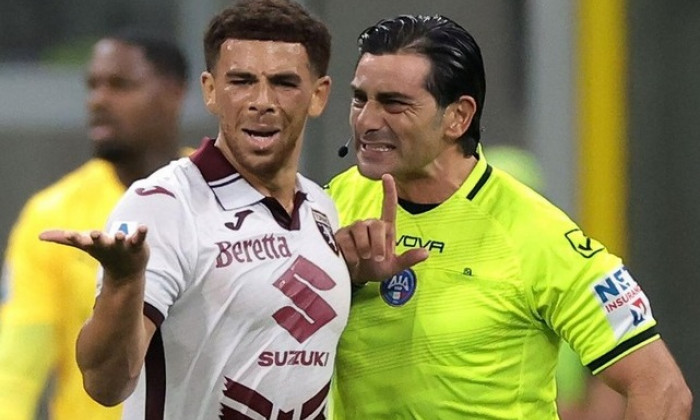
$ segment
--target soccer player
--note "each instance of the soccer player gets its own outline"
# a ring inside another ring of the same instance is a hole
[[[119,198],[130,184],[186,152],[179,145],[179,121],[187,89],[188,67],[183,54],[173,42],[135,29],[126,29],[101,39],[95,44],[86,70],[88,136],[92,143],[94,158],[31,198],[24,208],[10,236],[5,262],[5,278],[8,288],[7,300],[3,302],[0,326],[0,420],[33,420],[44,388],[50,375],[54,378],[49,397],[50,418],[56,420],[93,419],[114,419],[120,416],[120,408],[107,409],[92,401],[83,389],[81,376],[75,362],[75,343],[79,330],[90,314],[94,300],[98,263],[75,249],[56,247],[36,240],[41,231],[59,226],[80,231],[96,226],[103,226]]]
[[[627,419],[689,419],[691,396],[680,371],[661,339],[646,296],[622,262],[596,241],[587,237],[567,216],[529,188],[489,164],[478,146],[485,89],[485,76],[480,50],[472,36],[456,23],[442,16],[402,16],[381,21],[359,35],[360,56],[351,85],[353,93],[350,116],[358,165],[335,177],[328,185],[345,227],[337,232],[336,240],[347,258],[354,284],[350,317],[339,344],[333,395],[335,419],[557,419],[554,374],[560,338],[569,342],[589,369],[627,397]]]
[[[347,266],[332,236],[339,224],[334,204],[321,188],[297,173],[306,119],[320,115],[326,103],[331,83],[327,70],[330,53],[330,34],[326,26],[296,3],[286,0],[245,0],[215,15],[206,32],[204,42],[206,70],[200,77],[205,105],[220,120],[217,138],[204,140],[191,157],[180,160],[133,184],[108,220],[108,232],[95,231],[85,234],[55,230],[43,233],[41,238],[83,249],[102,263],[104,273],[93,313],[79,335],[76,354],[88,394],[108,406],[125,400],[126,419],[165,418],[172,420],[262,418],[267,419],[324,419],[338,339],[346,323],[350,301],[350,282]]]

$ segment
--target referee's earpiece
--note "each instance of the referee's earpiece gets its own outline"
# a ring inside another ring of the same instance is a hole
[[[349,150],[349,145],[352,140],[352,136],[348,138],[348,139],[338,150],[338,157],[343,158],[348,154]]]

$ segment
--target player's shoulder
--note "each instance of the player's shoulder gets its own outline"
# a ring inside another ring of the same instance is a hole
[[[118,230],[130,232],[139,224],[146,224],[151,231],[149,234],[153,240],[158,232],[178,233],[184,231],[187,226],[194,226],[195,217],[192,208],[199,198],[193,195],[193,175],[188,173],[189,159],[182,158],[160,168],[147,177],[134,181],[113,209],[108,220],[108,231],[112,233]],[[205,188],[198,185],[197,189]],[[205,186],[204,181],[199,181]]]
[[[133,183],[128,190],[128,195],[147,196],[155,196],[159,195],[170,196],[180,195],[185,191],[189,190],[193,182],[192,177],[193,172],[197,173],[196,168],[188,157],[185,157],[172,161],[168,164],[156,170],[148,176]]]

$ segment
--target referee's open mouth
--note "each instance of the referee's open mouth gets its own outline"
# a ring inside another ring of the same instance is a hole
[[[380,142],[375,142],[367,143],[369,142],[360,141],[360,149],[364,152],[375,152],[380,153],[385,152],[389,152],[397,148],[393,145],[388,143]]]

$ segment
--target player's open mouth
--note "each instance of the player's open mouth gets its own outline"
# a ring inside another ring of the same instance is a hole
[[[281,130],[271,130],[261,131],[255,130],[243,129],[243,131],[247,134],[252,137],[269,137],[273,136],[279,132]]]
[[[252,140],[262,146],[270,144],[279,138],[280,130],[273,129],[269,130],[259,130],[243,129],[243,132]]]

